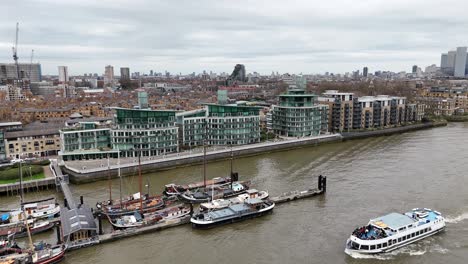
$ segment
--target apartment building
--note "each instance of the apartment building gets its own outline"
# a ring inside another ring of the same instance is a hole
[[[391,105],[390,120],[390,124],[395,125],[397,125],[403,123],[407,121],[405,113],[406,111],[406,97],[392,97]]]
[[[199,109],[177,113],[176,114],[177,125],[179,129],[179,146],[183,147],[187,147],[202,146],[206,137],[207,132],[206,129],[206,118],[207,112],[206,108],[202,108],[204,109]]]
[[[325,104],[329,106],[330,111],[328,111],[328,127],[330,131],[334,132],[338,132],[347,131],[352,129],[353,123],[353,119],[354,93],[343,93],[336,90],[328,90],[321,95],[318,99],[321,104]]]
[[[298,137],[315,136],[328,130],[328,105],[318,104],[318,96],[311,94],[307,94],[304,90],[298,89],[291,89],[285,94],[279,95],[279,105],[272,106],[272,129],[275,134],[286,137]]]
[[[419,104],[423,104],[426,105],[425,112],[428,114],[436,116],[450,116],[454,114],[456,110],[455,101],[454,99],[448,98],[447,99],[436,97],[419,97],[415,99]]]
[[[390,125],[390,121],[391,105],[392,98],[386,95],[380,95],[375,97],[374,96],[373,109],[373,126],[376,127],[386,127]]]
[[[59,129],[64,125],[60,122],[48,122],[44,123],[36,122],[29,125],[24,126],[22,130],[5,132],[4,136],[5,140],[6,156],[9,158],[41,157],[53,156],[57,155],[61,145]]]
[[[372,96],[364,96],[358,98],[354,100],[353,113],[353,129],[366,129],[374,127],[374,106],[375,98]]]
[[[259,114],[261,107],[250,106],[228,105],[206,104],[207,114],[206,124],[207,128],[207,143],[210,145],[239,145],[256,143],[260,142],[260,116]]]
[[[121,157],[137,157],[141,154],[143,156],[154,156],[177,152],[178,150],[178,128],[176,125],[176,111],[170,110],[129,109],[123,108],[112,108],[116,111],[113,127],[111,131],[111,141],[112,149],[121,151]]]
[[[110,127],[100,126],[95,122],[79,122],[79,126],[63,128],[59,132],[60,134],[61,146],[59,154],[62,160],[67,161],[67,160],[84,159],[105,158],[108,154],[115,156],[116,151],[112,151],[111,146],[111,132]]]
[[[179,143],[185,147],[199,146],[203,145],[205,140],[207,145],[240,145],[260,142],[260,113],[261,107],[239,105],[235,104],[206,104],[204,109],[189,111],[176,114],[178,124],[181,130],[179,133],[180,137]]]

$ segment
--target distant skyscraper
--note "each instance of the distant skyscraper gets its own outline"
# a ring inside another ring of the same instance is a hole
[[[113,66],[109,65],[105,67],[104,84],[104,85],[108,85],[112,86],[114,78],[114,71]]]
[[[413,65],[412,70],[412,72],[413,74],[417,73],[418,67],[417,65]]]
[[[447,72],[449,75],[453,75],[454,74],[455,60],[456,55],[456,51],[450,51],[448,52],[447,61]]]
[[[150,76],[153,76],[154,73],[153,70],[150,70]]]
[[[41,64],[36,63],[30,64],[20,63],[18,64],[20,79],[28,79],[32,82],[40,82],[42,79],[41,68]],[[18,78],[17,75],[16,65],[13,63],[0,63],[0,81],[10,79],[16,80]]]
[[[368,67],[364,67],[363,70],[363,77],[367,77],[368,75]]]
[[[465,72],[467,57],[467,47],[457,47],[455,59],[454,77],[465,77]]]
[[[237,82],[245,82],[247,81],[246,74],[246,70],[244,65],[242,64],[237,64],[234,69],[227,81],[227,85],[231,85]]]
[[[441,56],[441,61],[440,66],[442,71],[448,67],[448,54],[446,53],[442,53]]]
[[[58,66],[59,76],[59,82],[63,84],[65,84],[69,82],[68,67],[66,66]]]
[[[123,80],[130,80],[130,69],[127,67],[121,67],[120,70],[120,79]]]

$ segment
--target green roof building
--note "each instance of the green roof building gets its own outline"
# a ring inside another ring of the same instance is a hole
[[[188,147],[199,146],[203,145],[205,139],[207,145],[240,145],[260,142],[260,116],[259,114],[261,107],[233,105],[207,104],[204,109],[177,113],[177,122],[181,130],[180,139],[181,146]]]
[[[272,107],[272,129],[275,134],[286,137],[297,137],[316,136],[323,132],[327,132],[328,112],[328,105],[321,105],[317,103],[318,96],[306,93],[305,90],[299,89],[293,89],[279,96],[279,104]]]
[[[122,157],[138,157],[139,153],[143,156],[157,156],[178,151],[178,128],[176,125],[176,111],[170,110],[129,109],[121,108],[114,108],[116,112],[114,120],[114,127],[112,130],[112,148],[115,150],[120,150]]]

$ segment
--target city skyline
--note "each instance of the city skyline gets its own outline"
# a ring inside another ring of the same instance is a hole
[[[370,72],[377,70],[403,71],[410,72],[413,65],[423,67],[440,62],[440,53],[455,46],[467,46],[468,41],[458,33],[468,22],[463,13],[468,4],[452,1],[441,3],[434,1],[393,1],[391,6],[381,1],[358,3],[347,1],[328,1],[324,3],[310,3],[305,1],[299,4],[286,5],[279,1],[268,1],[268,5],[257,2],[222,3],[206,1],[196,2],[184,1],[177,3],[158,1],[65,1],[39,0],[35,1],[20,1],[7,5],[5,15],[0,20],[0,62],[12,62],[11,49],[14,40],[15,22],[20,22],[20,29],[18,55],[20,64],[30,62],[31,49],[35,50],[34,61],[42,64],[44,74],[57,74],[57,66],[67,65],[71,76],[89,72],[104,74],[104,66],[128,67],[133,71],[148,72],[153,69],[157,72],[187,73],[203,71],[231,72],[234,64],[245,64],[248,72],[268,74],[273,71],[296,73],[350,72],[367,66]]]

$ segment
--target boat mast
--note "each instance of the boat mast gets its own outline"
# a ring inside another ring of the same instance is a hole
[[[29,246],[31,250],[34,250],[34,248],[31,234],[28,223],[26,215],[24,211],[24,207],[21,201],[21,212],[24,218],[24,222],[27,232],[29,242]]]
[[[122,179],[121,175],[120,160],[120,151],[118,148],[118,171],[119,183],[120,199],[120,206],[122,210]]]
[[[142,182],[141,165],[141,151],[140,149],[138,163],[139,182],[140,202],[140,209],[142,215],[143,213],[143,201],[142,186]]]
[[[108,177],[109,193],[109,201],[113,202],[112,201],[112,186],[111,177],[110,168],[110,164],[109,153],[107,156],[108,173]]]
[[[204,144],[204,151],[203,166],[203,171],[204,183],[204,187],[206,187],[206,144]]]
[[[204,187],[206,187],[206,148],[207,132],[207,123],[205,119],[205,134],[203,142],[203,148],[204,152],[203,161],[203,171],[204,183]]]
[[[20,160],[19,164],[19,168],[20,180],[20,201],[21,203],[20,205],[22,208],[23,204],[23,200],[24,192],[22,184],[23,180],[22,177],[23,179],[22,170],[22,163]]]
[[[233,173],[233,148],[231,143],[230,147],[231,147],[230,151],[231,149],[230,157],[231,155],[230,162],[230,170],[231,186],[231,190],[233,186],[233,179],[232,181]]]

